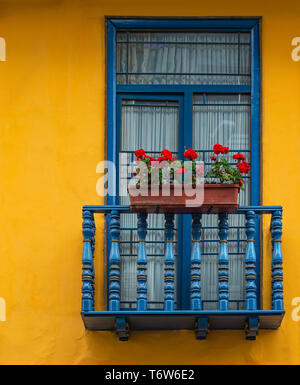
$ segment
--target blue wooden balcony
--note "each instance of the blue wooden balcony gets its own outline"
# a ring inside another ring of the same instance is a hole
[[[170,330],[187,329],[194,330],[197,339],[205,339],[209,330],[218,329],[244,329],[248,340],[256,339],[259,329],[278,329],[284,316],[281,238],[282,234],[282,206],[240,206],[238,210],[234,215],[245,215],[246,224],[245,229],[247,245],[245,255],[245,308],[240,310],[230,310],[229,289],[228,218],[230,214],[226,213],[212,214],[218,216],[219,253],[218,258],[218,310],[204,310],[201,292],[201,286],[206,277],[201,275],[201,251],[200,247],[201,225],[201,213],[192,208],[184,214],[191,214],[192,243],[190,260],[191,264],[190,279],[190,309],[181,310],[175,308],[175,286],[174,229],[174,213],[165,213],[165,240],[164,271],[164,308],[160,310],[150,309],[147,300],[147,256],[146,247],[147,225],[147,213],[138,213],[137,228],[138,239],[136,305],[136,309],[121,309],[120,300],[120,282],[122,278],[120,272],[120,251],[119,247],[120,229],[120,215],[131,213],[129,206],[83,206],[83,234],[84,240],[82,261],[83,265],[82,282],[82,308],[81,315],[86,328],[90,330],[106,330],[115,331],[122,341],[127,340],[131,331],[148,330]],[[108,309],[104,311],[94,311],[94,266],[95,228],[94,215],[98,213],[109,215],[109,221],[108,298]],[[259,309],[259,293],[257,281],[257,249],[255,245],[255,239],[261,235],[257,231],[257,219],[263,215],[269,215],[272,250],[272,261],[270,274],[272,278],[272,308],[268,310]]]

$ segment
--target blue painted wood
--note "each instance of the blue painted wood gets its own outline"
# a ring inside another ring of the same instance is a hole
[[[191,310],[202,310],[201,293],[201,253],[200,249],[201,227],[201,214],[192,214],[192,235],[193,245],[191,259]]]
[[[94,257],[95,243],[95,235],[96,229],[95,224],[94,215],[95,214],[91,213],[92,217],[91,219],[92,225],[92,232],[91,243],[92,253]]]
[[[110,217],[110,233],[111,243],[109,261],[109,310],[114,311],[120,310],[120,261],[119,246],[120,224],[120,213],[116,210],[112,210]]]
[[[131,212],[130,207],[129,205],[84,205],[83,207],[83,211],[90,211],[96,213],[109,213],[113,210],[117,210],[121,213],[129,213]],[[247,211],[252,210],[250,211],[254,211],[257,214],[271,214],[276,211],[280,211],[282,210],[282,206],[255,206],[249,205],[251,206],[240,206],[235,214],[245,215]],[[190,214],[195,213],[195,208],[191,208]],[[186,213],[182,214],[186,216]],[[212,214],[210,215],[214,215],[216,214]]]
[[[139,312],[131,310],[123,310],[119,312],[93,312],[81,314],[86,328],[90,330],[108,330],[115,331],[117,326],[119,326],[119,330],[125,332],[126,328],[125,321],[129,324],[131,330],[173,330],[184,329],[195,330],[203,338],[207,332],[207,329],[238,329],[243,330],[248,322],[247,334],[251,333],[253,335],[256,331],[257,326],[261,329],[277,329],[280,325],[284,315],[283,311],[266,310],[250,311],[201,311],[197,312],[193,311],[175,311],[171,312],[163,311],[153,311]],[[123,318],[125,322],[123,321],[117,325],[117,318]],[[258,325],[255,321],[256,316],[259,321]],[[207,321],[209,318],[209,325]]]
[[[157,95],[162,94],[173,93],[182,94],[187,92],[196,93],[251,93],[251,85],[197,85],[199,84],[191,85],[129,85],[117,84],[116,89],[117,93],[121,93],[128,94],[132,93],[141,94],[153,93]]]
[[[128,324],[125,318],[121,317],[116,317],[115,321],[116,331],[120,341],[127,341],[128,339],[129,333],[129,329]]]
[[[282,225],[282,211],[277,210],[272,214],[271,223],[271,231],[273,247],[272,260],[272,310],[284,310],[283,293],[283,278],[282,265],[283,259],[281,247]]]
[[[261,90],[260,79],[260,48],[259,29],[259,25],[256,25],[251,31],[251,63],[252,67],[251,88],[251,168],[250,172],[252,181],[260,181],[260,94]],[[260,184],[255,182],[251,189],[251,205],[260,205]]]
[[[92,212],[92,232],[91,243],[92,259],[92,280],[93,298],[93,307],[94,309],[95,301],[95,284],[94,286],[95,278],[95,273],[94,260],[95,242],[95,234],[96,230],[94,218],[94,214]]]
[[[107,154],[112,157],[116,157],[118,153],[118,131],[116,123],[118,119],[116,97],[117,93],[139,94],[144,97],[151,97],[151,94],[175,94],[186,95],[197,92],[216,93],[251,93],[251,148],[255,155],[252,154],[252,159],[256,158],[253,169],[251,164],[251,177],[257,182],[252,184],[251,201],[254,206],[259,204],[259,165],[259,120],[260,72],[259,31],[259,18],[241,19],[190,19],[186,20],[158,19],[122,19],[108,18],[107,61],[107,100],[108,124],[107,135],[108,139]],[[252,61],[251,85],[160,85],[116,85],[116,30],[160,30],[196,30],[239,31],[251,31]],[[177,300],[179,305],[185,308],[189,301],[188,287],[190,267],[188,261],[178,258],[178,262],[182,265],[177,280],[179,296]],[[186,215],[182,215],[180,220],[183,224],[184,231],[178,236],[178,252],[181,241],[183,251],[187,245],[186,239],[190,239],[190,228],[186,227]],[[185,132],[188,133],[190,125],[188,121],[192,117],[185,113]],[[118,197],[114,198],[108,197],[107,203],[117,203]],[[259,257],[259,240],[255,243],[257,259]],[[257,281],[259,284],[260,274],[259,269],[260,265],[257,261]],[[257,221],[257,234],[259,231],[259,225]],[[188,278],[182,280],[182,277]]]
[[[105,265],[107,266],[106,283],[106,297],[107,299],[105,305],[105,310],[109,310],[109,261],[109,257],[111,250],[110,226],[110,214],[112,210],[116,210],[120,213],[123,211],[119,210],[118,211],[118,207],[119,206],[115,205],[108,211],[104,211],[105,223],[104,222],[106,237],[106,255],[104,255],[105,261]],[[98,210],[94,212],[98,213]]]
[[[102,317],[111,316],[118,316],[118,314],[126,316],[130,316],[143,317],[147,316],[151,317],[152,315],[157,316],[187,316],[194,315],[198,317],[203,315],[204,317],[209,315],[213,316],[228,317],[235,316],[239,316],[243,315],[247,317],[254,316],[267,315],[277,315],[277,316],[286,314],[284,310],[275,310],[257,310],[253,311],[243,310],[232,310],[228,311],[212,310],[203,310],[199,311],[187,310],[176,310],[172,311],[158,310],[154,310],[142,312],[137,312],[134,310],[120,310],[119,312],[109,311],[95,311],[86,313],[84,312],[80,313],[83,315],[96,316],[104,316]]]
[[[137,230],[139,241],[139,248],[137,262],[137,311],[143,311],[147,310],[147,260],[145,242],[146,237],[147,233],[147,213],[138,213],[137,218],[138,216],[138,221]]]
[[[107,124],[107,149],[106,156],[107,160],[112,162],[116,165],[118,164],[118,160],[119,150],[117,147],[117,141],[118,139],[116,125],[116,75],[115,77],[116,69],[116,52],[115,48],[116,36],[116,32],[115,25],[108,19],[107,26],[107,70],[107,117],[108,115]],[[107,197],[107,204],[117,204],[117,194],[109,194]],[[108,183],[114,187],[110,191],[116,190],[116,182],[115,178],[109,178]]]
[[[83,219],[82,230],[84,241],[83,245],[82,262],[83,266],[82,279],[82,311],[85,312],[94,311],[94,305],[93,286],[94,282],[93,277],[93,260],[92,249],[91,245],[93,234],[93,228],[92,213],[89,211],[83,211]]]
[[[174,286],[175,274],[175,262],[173,246],[174,230],[174,213],[169,213],[165,215],[165,269],[164,278],[165,284],[164,291],[165,293],[164,308],[165,311],[174,311],[175,290]]]
[[[107,59],[106,63],[107,73],[107,101],[106,105],[107,113],[107,123],[106,136],[107,140],[106,159],[116,165],[117,163],[119,151],[117,145],[118,138],[116,124],[116,75],[115,77],[116,69],[116,52],[115,48],[116,42],[116,32],[115,25],[109,20],[107,20]],[[117,185],[116,177],[113,175],[109,175],[108,183],[109,191],[105,199],[108,205],[115,205],[119,203],[117,198],[118,198],[116,191]],[[111,242],[109,228],[110,217],[108,215],[106,218],[107,240],[106,238],[107,244],[106,265],[109,266],[109,257],[111,250]],[[106,280],[107,286],[106,291],[109,296],[109,279]],[[109,297],[107,302],[109,305]]]
[[[260,205],[260,182],[260,163],[261,165],[260,156],[260,146],[261,148],[260,139],[260,112],[261,76],[261,72],[260,68],[261,64],[260,51],[260,43],[259,24],[257,23],[251,30],[251,65],[252,69],[251,86],[251,170],[250,168],[251,181],[256,182],[251,184],[251,205]],[[256,264],[256,271],[257,275],[256,279],[256,283],[258,294],[257,301],[260,308],[260,297],[259,293],[260,289],[260,237],[257,237],[255,244],[257,261]],[[259,216],[256,219],[256,234],[260,234],[260,227]]]
[[[259,325],[259,317],[255,317],[253,316],[249,317],[246,323],[245,331],[246,333],[246,339],[249,340],[256,340],[256,337],[258,333]]]
[[[256,274],[256,262],[255,241],[256,219],[256,215],[254,211],[248,211],[246,214],[246,228],[247,242],[248,242],[246,251],[245,262],[245,267],[246,289],[246,310],[257,310],[257,297]]]
[[[121,103],[122,98],[123,99],[136,99],[141,101],[145,100],[158,101],[178,101],[178,106],[180,109],[180,103],[182,103],[183,99],[182,95],[179,95],[175,93],[168,95],[170,94],[162,94],[161,92],[153,93],[155,92],[149,93],[143,92],[142,96],[141,93],[137,92],[136,93],[133,91],[135,86],[129,86],[133,88],[127,92],[118,92],[117,98],[119,98]],[[160,152],[161,151],[156,152],[159,154]],[[167,108],[165,105],[163,106]]]
[[[175,19],[122,19],[108,18],[109,22],[115,26],[119,30],[143,30],[141,31],[150,30],[190,30],[197,29],[230,31],[243,30],[248,30],[254,27],[259,22],[259,18],[239,19]]]
[[[104,213],[108,214],[113,210],[118,210],[119,212],[126,213],[130,213],[130,207],[126,205],[121,206],[119,205],[92,205],[94,206],[89,205],[85,205],[84,207],[83,205],[83,211],[90,211],[94,213]],[[256,214],[271,214],[276,212],[281,212],[282,210],[282,206],[240,206],[238,209],[237,214],[245,215],[248,211],[252,211]],[[191,209],[191,214],[193,210],[194,209]]]
[[[228,213],[222,213],[218,214],[219,222],[218,226],[219,228],[220,250],[219,255],[219,266],[218,270],[219,288],[219,310],[223,311],[227,311],[229,308],[229,288],[228,284],[229,274],[228,269],[229,271],[229,262],[227,246],[228,228]]]
[[[180,301],[178,301],[178,307],[181,309],[190,309],[191,303],[191,295],[190,291],[191,287],[191,264],[192,242],[191,243],[192,236],[191,232],[192,232],[191,224],[192,220],[191,215],[178,215],[178,229],[181,233],[177,238],[182,241],[178,243],[177,251],[178,255],[177,262],[177,293],[180,293]],[[181,134],[179,138],[178,147],[179,154],[178,155],[179,159],[184,159],[184,152],[189,148],[193,148],[193,133],[191,128],[193,127],[193,95],[192,91],[186,89],[184,93],[183,102],[183,111],[182,115],[184,119],[182,126]],[[186,129],[187,126],[190,129]]]
[[[196,323],[195,332],[197,341],[198,340],[202,340],[206,339],[207,333],[208,333],[209,323],[208,317],[201,317],[197,319]]]

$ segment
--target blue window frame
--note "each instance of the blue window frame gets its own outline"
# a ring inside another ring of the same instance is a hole
[[[152,99],[166,99],[167,96],[180,99],[180,106],[183,118],[183,125],[188,128],[193,126],[193,94],[247,94],[251,96],[251,179],[250,204],[256,206],[260,205],[260,54],[259,19],[202,19],[192,20],[130,19],[115,19],[107,18],[107,159],[117,164],[120,145],[120,107],[122,98],[146,99],[150,94]],[[117,42],[116,38],[117,32],[148,31],[154,32],[163,31],[187,31],[224,32],[249,32],[251,36],[251,81],[244,84],[128,84],[128,79],[130,75],[128,71],[128,52],[126,71],[124,72],[117,68],[116,48]],[[177,282],[177,299],[179,308],[186,310],[189,306],[189,276],[190,266],[183,258],[179,258]],[[187,255],[190,255],[190,233],[189,218],[184,216],[180,220],[187,223],[182,223],[183,232],[178,240]],[[192,130],[183,130],[183,143],[188,148],[193,146],[193,137]],[[260,288],[260,276],[259,265],[260,246],[259,239],[255,242],[257,259],[257,287]],[[107,204],[119,204],[118,194],[107,197]],[[125,76],[124,84],[117,83],[117,72],[121,76]],[[115,184],[118,192],[117,180],[109,180],[110,184]],[[259,219],[257,219],[256,231],[259,231]],[[183,147],[179,151],[179,156],[183,154]]]

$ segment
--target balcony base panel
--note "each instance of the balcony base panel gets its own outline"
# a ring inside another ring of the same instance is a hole
[[[196,339],[205,339],[208,330],[246,330],[246,339],[255,339],[259,329],[276,329],[280,326],[284,315],[284,311],[264,310],[256,311],[202,311],[198,312],[188,311],[175,311],[171,312],[161,311],[149,311],[145,312],[131,311],[120,311],[116,312],[108,311],[94,311],[82,313],[82,316],[86,329],[97,331],[115,331],[119,336],[120,340],[127,340],[128,336],[131,331],[176,330],[194,330],[196,334]]]

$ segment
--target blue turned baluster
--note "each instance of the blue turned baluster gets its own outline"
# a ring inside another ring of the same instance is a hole
[[[147,233],[147,213],[137,213],[138,220],[137,231],[139,239],[139,248],[137,262],[137,311],[143,311],[147,310],[147,258],[146,253],[145,240]]]
[[[82,311],[85,312],[92,311],[94,308],[93,285],[94,285],[93,272],[93,261],[92,248],[91,244],[93,235],[93,226],[92,213],[89,211],[84,211],[83,214],[83,225],[82,223],[84,241],[82,259],[83,268],[82,277]]]
[[[175,291],[174,287],[175,273],[175,263],[173,247],[174,227],[174,213],[169,213],[165,215],[165,243],[166,241],[165,250],[165,271],[164,275],[165,287],[165,293],[164,310],[169,311],[174,311],[174,295]]]
[[[92,258],[93,256],[92,263],[92,280],[93,298],[93,308],[94,308],[95,290],[94,282],[95,280],[95,275],[94,260],[95,242],[95,234],[96,230],[95,225],[94,216],[92,213],[92,233],[91,242]]]
[[[229,275],[228,271],[229,267],[229,262],[227,246],[228,228],[228,215],[229,214],[225,213],[218,214],[219,220],[219,236],[220,240],[219,265],[218,273],[219,285],[219,310],[223,311],[227,311],[229,308],[229,290],[228,283]]]
[[[202,310],[201,291],[201,255],[200,248],[201,226],[202,228],[201,221],[201,214],[192,214],[192,235],[193,245],[191,259],[191,310]]]
[[[282,221],[281,223],[282,216],[282,212],[278,210],[272,214],[271,225],[271,231],[273,247],[272,262],[272,310],[284,310],[283,295],[283,287],[282,280],[283,282],[282,263],[281,236],[282,236]]]
[[[256,275],[256,255],[254,241],[255,243],[255,217],[256,215],[254,211],[247,211],[246,216],[246,225],[247,245],[245,261],[245,268],[246,290],[246,310],[257,310],[257,298]]]
[[[110,216],[110,228],[111,246],[109,260],[109,310],[114,311],[120,311],[120,261],[119,246],[120,224],[120,215],[118,211],[112,210]]]

